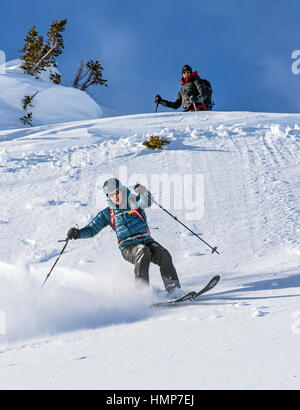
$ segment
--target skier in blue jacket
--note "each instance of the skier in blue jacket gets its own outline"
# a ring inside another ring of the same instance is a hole
[[[118,245],[125,260],[135,265],[135,278],[149,284],[149,267],[151,262],[159,266],[163,282],[167,291],[177,296],[184,292],[180,289],[180,284],[176,270],[173,264],[171,255],[168,251],[152,238],[147,221],[146,213],[144,209],[151,206],[151,194],[144,186],[139,184],[135,185],[134,189],[137,195],[133,194],[129,189],[122,185],[120,181],[115,178],[111,178],[104,183],[103,189],[108,201],[108,207],[98,213],[98,215],[85,227],[81,229],[71,228],[67,234],[67,239],[80,239],[91,238],[98,234],[104,228],[109,226],[115,231],[118,241]]]

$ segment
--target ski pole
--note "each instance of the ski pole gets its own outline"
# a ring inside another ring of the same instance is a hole
[[[158,109],[159,103],[156,103],[155,113],[157,113]]]
[[[175,216],[173,215],[161,205],[156,201],[155,201],[153,197],[151,195],[151,200],[170,216],[176,221],[178,222],[194,235],[208,246],[212,251],[212,253],[214,253],[221,254],[217,251],[217,247],[213,247],[210,245],[198,235],[188,227]]]
[[[48,274],[42,286],[42,289],[53,271],[55,267],[65,250],[69,242],[69,240],[67,239],[65,240],[61,240],[57,242],[65,242],[65,244],[63,248],[55,262],[52,268]]]

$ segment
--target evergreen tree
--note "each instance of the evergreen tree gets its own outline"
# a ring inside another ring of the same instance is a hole
[[[43,36],[39,36],[35,26],[32,27],[25,38],[25,42],[24,46],[20,52],[23,53],[20,58],[25,62],[21,66],[25,73],[34,76],[35,78],[39,78],[39,74],[47,68],[57,67],[56,59],[63,51],[64,45],[62,33],[65,29],[67,22],[67,18],[60,21],[56,20],[52,23],[48,31],[46,40],[45,42]],[[61,78],[59,74],[53,73],[51,71],[50,78],[53,82],[58,84],[61,82]]]
[[[51,77],[49,77],[52,82],[56,84],[60,84],[62,79],[60,74],[56,73],[52,73],[51,71],[50,76]]]
[[[24,99],[22,100],[22,104],[23,108],[27,114],[20,118],[21,123],[24,125],[28,125],[32,126],[32,112],[27,112],[28,107],[34,108],[34,106],[32,103],[32,101],[39,92],[39,90],[32,95],[25,95]]]
[[[42,36],[38,36],[38,32],[36,30],[34,25],[28,32],[25,38],[25,43],[23,49],[19,51],[25,53],[20,57],[24,62],[21,67],[25,73],[33,75],[32,69],[37,61],[41,58],[43,46],[44,41]]]
[[[23,109],[26,111],[28,107],[34,107],[34,104],[33,106],[32,101],[34,98],[39,92],[39,90],[34,93],[34,94],[30,96],[31,95],[25,95],[24,99],[22,101]]]
[[[22,117],[21,116],[20,120],[23,125],[27,125],[32,126],[32,112],[30,112],[28,113]]]
[[[86,64],[82,60],[77,72],[73,83],[73,87],[85,91],[89,87],[93,85],[105,85],[107,88],[107,80],[103,79],[102,74],[103,68],[98,60],[89,60]]]

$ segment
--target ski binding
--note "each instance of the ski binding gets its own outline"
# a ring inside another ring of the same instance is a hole
[[[198,292],[194,291],[192,291],[181,297],[174,299],[156,303],[151,306],[158,307],[164,307],[173,306],[183,303],[181,302],[192,301],[196,299],[200,296],[214,288],[219,282],[220,281],[220,277],[218,274],[217,276],[213,277],[206,286],[199,291]]]

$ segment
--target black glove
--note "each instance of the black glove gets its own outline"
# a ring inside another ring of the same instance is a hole
[[[160,103],[162,99],[160,95],[156,95],[155,98],[155,104],[158,104],[156,105],[160,104]]]
[[[74,239],[75,240],[80,238],[80,230],[76,228],[72,227],[74,228],[69,229],[68,233],[67,234],[67,239],[70,240]]]
[[[191,94],[190,99],[192,103],[196,103],[198,101],[197,96],[192,95]]]
[[[139,194],[142,195],[148,192],[147,188],[144,186],[138,183],[134,186],[134,191]]]

